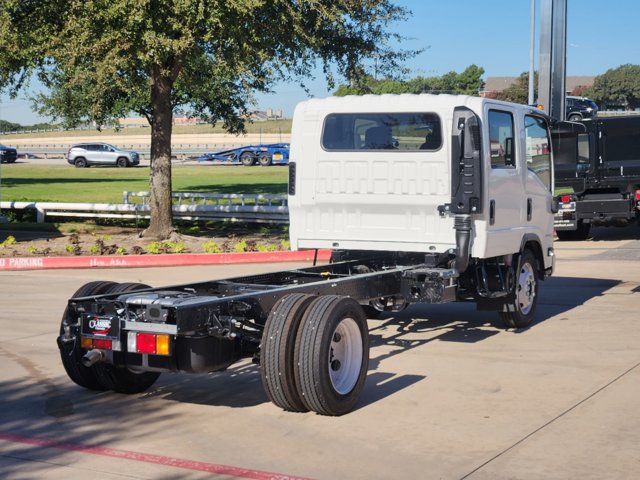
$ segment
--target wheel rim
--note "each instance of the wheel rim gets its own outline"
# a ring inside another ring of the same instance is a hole
[[[518,283],[517,301],[521,311],[526,316],[531,310],[533,306],[536,293],[536,282],[535,273],[531,264],[526,262],[521,268]]]
[[[332,337],[329,355],[328,364],[329,373],[332,384],[337,393],[344,395],[348,394],[354,387],[358,379],[362,363],[363,350],[362,343],[362,335],[355,320],[351,318],[344,318],[338,325],[334,331]]]

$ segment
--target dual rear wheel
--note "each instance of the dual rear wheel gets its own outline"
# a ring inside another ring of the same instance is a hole
[[[368,330],[366,318],[360,305],[354,299],[334,295],[316,296],[304,294],[291,294],[280,299],[270,312],[263,336],[261,352],[261,374],[266,393],[272,402],[285,410],[298,412],[313,411],[323,415],[336,416],[346,413],[354,407],[364,387],[368,366],[369,353]]]
[[[144,372],[104,363],[97,363],[88,367],[82,363],[82,358],[86,352],[80,345],[80,329],[78,320],[67,307],[63,315],[58,342],[62,363],[69,378],[78,385],[88,389],[97,391],[112,390],[117,392],[130,394],[143,392],[153,385],[159,376],[159,372]],[[114,293],[122,293],[149,288],[149,286],[139,283],[119,283],[104,281],[96,281],[85,284],[73,294],[73,298]],[[69,335],[65,335],[68,331]]]

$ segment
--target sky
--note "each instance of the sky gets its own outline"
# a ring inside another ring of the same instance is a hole
[[[438,76],[451,71],[461,72],[472,63],[484,68],[486,76],[517,76],[529,69],[531,0],[394,0],[395,4],[404,6],[413,12],[406,21],[391,26],[390,30],[407,37],[402,46],[407,49],[425,49],[422,53],[405,64],[410,70],[409,78],[417,76]],[[637,38],[637,20],[640,16],[640,2],[636,0],[568,0],[567,53],[567,75],[595,76],[626,63],[640,64],[640,43]],[[303,88],[293,83],[274,85],[274,93],[257,95],[257,109],[282,110],[286,117],[290,117],[296,104],[308,98]],[[48,120],[33,113],[24,93],[14,100],[0,95],[0,119],[27,125]],[[319,70],[314,80],[306,80],[311,96],[324,97],[332,95]],[[536,24],[539,25],[540,0],[536,0]],[[535,65],[538,69],[538,34],[536,33]]]

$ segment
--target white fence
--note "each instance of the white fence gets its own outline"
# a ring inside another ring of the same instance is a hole
[[[174,193],[173,215],[175,219],[190,220],[219,220],[286,224],[289,220],[287,201],[287,195],[179,193]],[[0,209],[11,210],[34,209],[37,214],[37,223],[43,223],[50,217],[110,218],[119,219],[142,219],[149,218],[148,192],[123,192],[124,204],[87,203],[26,202],[0,201]],[[139,199],[139,203],[132,202],[134,198]]]

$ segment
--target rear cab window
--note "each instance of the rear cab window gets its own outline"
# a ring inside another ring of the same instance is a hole
[[[442,145],[442,131],[440,118],[435,113],[338,113],[328,115],[325,120],[321,138],[322,148],[327,151],[397,150],[402,151],[438,150]]]

